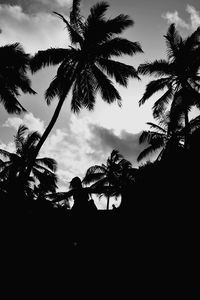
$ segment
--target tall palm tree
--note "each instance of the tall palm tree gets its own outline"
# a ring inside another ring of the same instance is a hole
[[[158,153],[156,160],[159,161],[164,158],[167,157],[175,155],[175,152],[180,149],[183,149],[184,131],[184,127],[181,126],[181,124],[173,130],[170,123],[170,119],[168,114],[167,114],[160,120],[159,125],[158,125],[151,122],[147,122],[147,124],[151,127],[149,128],[153,130],[145,131],[143,131],[139,139],[139,144],[147,142],[148,143],[148,147],[143,150],[139,155],[137,159],[139,161],[138,162],[142,160],[153,153],[159,151],[159,155]]]
[[[169,102],[172,101],[171,114],[174,118],[178,118],[184,114],[185,122],[185,147],[187,150],[188,122],[189,124],[188,112],[193,105],[196,105],[200,109],[200,80],[199,67],[200,65],[198,52],[199,50],[199,46],[200,26],[195,32],[185,39],[182,38],[176,29],[174,24],[171,24],[168,29],[167,34],[164,36],[166,41],[167,51],[167,60],[162,59],[144,63],[139,66],[138,70],[140,74],[147,75],[153,75],[159,79],[151,81],[147,84],[145,93],[139,102],[140,105],[145,103],[152,95],[159,91],[166,90],[162,96],[154,103],[153,112],[154,117],[159,117],[168,107]]]
[[[17,185],[21,183],[19,182],[21,173],[25,173],[29,161],[34,154],[36,146],[40,138],[40,134],[37,132],[28,132],[28,128],[24,125],[20,125],[14,140],[16,151],[15,153],[2,149],[0,149],[0,155],[6,159],[0,161],[0,176],[1,182],[8,190],[13,191],[13,188],[17,188]],[[27,191],[30,190],[30,182],[35,185],[44,186],[47,191],[53,191],[56,187],[57,177],[55,173],[56,172],[57,164],[55,160],[51,158],[43,157],[45,158],[35,158],[34,165],[31,171],[32,171],[31,177],[29,177],[26,183],[25,190],[25,194],[27,194]]]
[[[20,90],[25,93],[36,94],[36,92],[31,88],[31,84],[30,80],[27,75],[27,71],[29,68],[30,58],[29,54],[25,53],[22,47],[18,42],[14,44],[6,45],[0,47],[0,101],[3,105],[8,113],[20,113],[26,111],[19,102],[18,97],[20,94]]]
[[[120,187],[121,184],[121,188],[124,182],[125,175],[124,174],[125,169],[128,172],[131,168],[131,163],[124,159],[122,155],[120,154],[118,150],[113,150],[107,160],[106,164],[99,165],[95,165],[93,166],[88,169],[84,178],[83,181],[84,184],[89,184],[93,183],[92,188],[96,188],[100,190],[106,187],[109,187],[107,194],[106,192],[107,200],[107,205],[106,209],[109,210],[110,196],[119,196],[119,192],[120,194],[122,190]]]
[[[110,104],[117,100],[121,106],[121,97],[109,77],[114,78],[119,85],[127,86],[129,77],[133,77],[139,79],[137,71],[134,67],[112,59],[112,57],[119,57],[123,55],[132,55],[138,53],[143,52],[139,43],[130,41],[118,35],[135,23],[127,15],[121,14],[112,19],[106,19],[105,14],[109,6],[106,2],[101,2],[94,5],[90,10],[89,16],[85,19],[80,12],[80,0],[74,0],[70,14],[69,21],[60,14],[56,12],[55,13],[65,24],[71,40],[71,46],[65,49],[61,48],[51,48],[44,51],[39,51],[32,60],[31,64],[32,72],[35,72],[46,66],[59,64],[58,70],[56,75],[46,91],[45,96],[48,105],[51,104],[53,98],[58,97],[58,104],[51,120],[37,146],[36,154],[37,154],[48,136],[57,120],[64,102],[70,91],[72,91],[71,110],[77,112],[84,107],[90,110],[94,109],[96,93],[99,92],[103,100]]]

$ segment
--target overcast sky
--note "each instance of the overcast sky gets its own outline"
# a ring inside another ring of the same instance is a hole
[[[142,77],[141,82],[131,79],[127,89],[119,87],[119,91],[123,100],[123,105],[121,109],[115,104],[109,106],[101,101],[98,96],[94,112],[84,110],[77,116],[70,113],[70,94],[68,97],[59,119],[53,131],[41,151],[40,156],[47,156],[55,158],[58,163],[59,185],[62,190],[66,187],[68,182],[76,175],[83,176],[88,167],[94,164],[100,164],[105,162],[107,157],[114,148],[118,150],[135,165],[137,157],[141,149],[138,143],[139,133],[146,128],[145,122],[153,121],[151,110],[152,104],[156,98],[154,97],[143,106],[139,107],[138,102],[142,95],[149,78]],[[107,14],[109,18],[121,13],[127,14],[135,21],[135,25],[125,32],[125,36],[132,41],[139,41],[145,54],[138,54],[132,57],[125,57],[123,61],[136,67],[143,62],[160,58],[165,58],[165,42],[163,37],[170,23],[176,23],[180,32],[184,36],[188,35],[200,25],[200,12],[199,1],[171,0],[109,0],[110,7]],[[56,11],[67,16],[72,0],[8,0],[4,1],[0,0],[0,45],[17,42],[21,43],[27,52],[33,54],[39,50],[51,47],[66,47],[70,44],[64,24],[51,11]],[[0,111],[0,148],[13,150],[12,139],[20,123],[24,123],[32,130],[38,130],[42,133],[51,118],[57,103],[56,98],[51,106],[47,106],[44,100],[44,93],[56,72],[56,67],[43,69],[31,77],[33,87],[37,92],[36,96],[21,95],[20,102],[30,112],[22,116],[8,115],[1,104]],[[81,8],[83,14],[87,15],[89,8],[99,1],[89,0],[82,0]]]

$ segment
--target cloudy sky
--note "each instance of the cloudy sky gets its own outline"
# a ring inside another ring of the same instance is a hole
[[[40,156],[47,156],[55,158],[58,163],[59,186],[61,190],[65,190],[74,175],[83,176],[88,167],[94,164],[100,164],[105,162],[107,157],[114,148],[118,150],[135,165],[137,157],[141,149],[138,143],[139,134],[146,127],[145,122],[153,121],[151,110],[152,105],[155,99],[154,97],[143,106],[139,107],[138,102],[142,95],[149,78],[142,77],[142,81],[130,80],[127,89],[118,87],[124,104],[121,109],[115,104],[109,106],[101,101],[98,96],[94,112],[84,110],[78,115],[73,115],[70,111],[70,94],[66,100],[66,103],[55,127],[41,151]],[[121,13],[127,14],[135,21],[135,25],[126,31],[125,36],[131,41],[140,41],[144,54],[124,58],[124,62],[136,67],[145,61],[165,57],[165,44],[163,36],[166,32],[170,23],[176,23],[181,34],[187,36],[200,25],[200,10],[199,1],[195,0],[122,0],[107,0],[110,5],[107,16],[113,17]],[[39,50],[51,47],[66,47],[70,44],[64,25],[51,11],[56,11],[68,16],[71,0],[0,0],[0,45],[17,42],[21,43],[27,52],[33,54]],[[12,139],[20,123],[24,123],[32,130],[37,130],[42,133],[52,116],[57,100],[55,99],[51,106],[47,106],[44,100],[44,93],[55,74],[57,67],[51,67],[40,71],[33,76],[31,74],[32,86],[37,92],[36,96],[21,95],[20,101],[29,113],[20,116],[8,115],[2,105],[0,111],[0,148],[13,150]],[[81,8],[83,15],[87,15],[89,8],[98,1],[95,0],[82,0]]]

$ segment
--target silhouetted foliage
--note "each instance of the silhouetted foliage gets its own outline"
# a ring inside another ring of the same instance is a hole
[[[167,51],[167,60],[162,59],[152,62],[148,62],[140,65],[138,69],[139,73],[145,75],[152,75],[159,78],[148,83],[146,90],[142,98],[139,102],[140,105],[145,103],[153,94],[164,89],[167,89],[165,93],[154,103],[153,110],[153,114],[156,118],[163,114],[168,107],[169,102],[173,101],[170,108],[171,122],[175,122],[174,127],[178,121],[180,117],[184,116],[185,120],[185,147],[187,147],[188,112],[193,105],[200,107],[199,81],[200,79],[198,71],[199,71],[199,45],[200,27],[188,37],[184,39],[182,38],[176,29],[174,24],[171,24],[168,29],[167,34],[164,36],[166,41]]]
[[[140,75],[154,75],[159,78],[150,82],[140,102],[141,105],[157,91],[168,90],[154,103],[153,114],[159,124],[147,123],[151,130],[142,132],[139,143],[148,142],[149,146],[138,157],[139,161],[156,151],[161,151],[154,162],[147,161],[135,168],[132,163],[122,156],[119,151],[114,149],[105,164],[90,166],[83,180],[78,177],[72,178],[68,192],[57,192],[56,160],[49,158],[37,158],[39,152],[57,119],[65,99],[71,90],[72,94],[71,108],[73,112],[78,112],[83,108],[93,110],[97,93],[109,104],[117,101],[121,106],[121,97],[110,79],[114,79],[120,85],[127,87],[129,77],[139,79],[137,70],[133,67],[111,59],[125,55],[131,55],[142,52],[140,44],[118,36],[134,23],[128,16],[121,14],[108,20],[105,15],[109,6],[106,2],[96,3],[91,9],[87,18],[81,15],[80,0],[74,0],[68,19],[56,12],[55,13],[65,24],[71,40],[71,45],[66,49],[52,48],[36,53],[31,62],[32,73],[50,65],[59,65],[56,75],[44,95],[48,105],[57,96],[58,104],[52,119],[42,136],[37,132],[29,132],[25,125],[20,126],[14,140],[16,152],[0,149],[0,219],[2,223],[1,239],[3,252],[2,260],[6,259],[6,267],[11,275],[15,265],[20,270],[22,260],[27,265],[27,269],[36,270],[38,277],[42,266],[47,271],[58,264],[62,266],[62,271],[69,273],[69,261],[72,261],[76,279],[78,274],[77,269],[83,262],[85,271],[91,261],[95,269],[101,259],[106,262],[104,271],[111,267],[111,255],[116,254],[117,259],[112,261],[118,265],[121,258],[122,265],[129,265],[132,257],[138,268],[136,273],[137,277],[144,273],[150,278],[156,266],[159,274],[172,266],[171,259],[175,257],[175,266],[185,246],[187,234],[198,240],[193,228],[197,228],[193,217],[198,213],[198,174],[200,166],[200,116],[190,120],[188,114],[192,107],[200,108],[199,93],[200,85],[199,68],[200,64],[199,45],[199,28],[187,38],[183,39],[176,29],[174,24],[170,25],[165,37],[167,48],[167,58],[148,63],[141,64],[138,69]],[[34,94],[26,73],[29,67],[30,58],[23,50],[18,43],[0,47],[0,100],[9,113],[19,113],[25,110],[18,101],[19,91]],[[96,207],[91,197],[92,194],[107,197],[107,210],[102,213]],[[109,209],[110,197],[122,197],[119,208],[112,204],[113,209]],[[50,282],[54,282],[55,274],[60,279],[59,272],[51,273]],[[184,241],[179,250],[178,243],[181,237]],[[70,206],[70,197],[73,197],[74,205]],[[190,232],[188,228],[191,223],[195,225]],[[185,255],[180,264],[185,266]],[[9,270],[8,260],[12,266]],[[171,267],[170,278],[173,272]]]
[[[108,187],[108,192],[105,194],[102,190],[102,192],[107,198],[107,209],[109,209],[109,205],[110,197],[113,196],[117,197],[122,194],[125,188],[127,188],[128,183],[134,180],[135,171],[132,167],[131,163],[125,159],[119,152],[118,150],[113,150],[110,156],[107,160],[106,164],[98,165],[93,166],[88,169],[84,178],[83,181],[84,184],[89,184],[93,183],[92,188],[98,188],[103,190],[103,188]]]
[[[143,131],[138,141],[141,143],[147,142],[149,144],[148,147],[143,150],[138,156],[137,160],[140,161],[146,158],[147,156],[158,153],[156,159],[159,160],[164,159],[167,157],[174,155],[174,156],[181,151],[182,151],[184,142],[184,133],[185,133],[183,125],[181,124],[174,129],[171,125],[170,114],[167,113],[160,118],[159,125],[150,122],[146,122],[152,130],[150,131]]]
[[[14,138],[15,152],[10,152],[4,149],[0,149],[0,155],[6,159],[0,161],[0,178],[1,186],[9,193],[13,196],[17,193],[21,178],[29,164],[30,161],[34,155],[35,149],[40,138],[40,134],[37,132],[28,132],[28,128],[24,125],[20,125],[18,129],[17,133]],[[23,187],[25,195],[33,198],[38,197],[42,194],[55,191],[56,187],[57,179],[56,173],[57,164],[55,160],[51,158],[46,157],[42,158],[36,158],[33,166],[31,175]]]
[[[72,90],[71,108],[73,112],[78,112],[83,108],[90,110],[94,109],[96,94],[99,92],[103,100],[110,104],[117,100],[121,106],[121,98],[118,92],[109,78],[114,78],[117,83],[126,87],[128,83],[129,78],[134,78],[139,79],[137,71],[134,67],[112,59],[112,57],[120,57],[124,55],[132,55],[143,52],[139,43],[130,41],[122,37],[117,37],[126,29],[133,25],[133,22],[128,15],[121,14],[114,18],[106,19],[105,14],[109,6],[106,2],[101,2],[96,4],[91,7],[88,17],[84,18],[80,13],[80,1],[74,1],[73,3],[69,21],[60,14],[56,12],[55,13],[65,24],[70,37],[72,46],[66,49],[60,48],[52,48],[36,53],[31,62],[31,68],[33,73],[46,66],[60,64],[56,75],[46,91],[45,98],[49,105],[54,97],[58,97],[59,101],[53,116],[38,144],[36,151],[38,153],[57,120],[63,104],[70,90]],[[30,167],[26,175],[30,172]]]
[[[20,94],[20,89],[23,93],[36,94],[36,92],[31,88],[31,84],[30,80],[27,75],[27,71],[29,70],[30,55],[25,53],[22,47],[18,42],[14,44],[6,45],[0,47],[0,101],[3,105],[8,113],[16,113],[18,114],[26,111],[19,102],[18,98]]]

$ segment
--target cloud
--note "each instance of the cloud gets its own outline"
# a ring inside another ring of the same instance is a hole
[[[123,131],[119,134],[117,134],[111,129],[107,129],[95,123],[89,117],[78,117],[74,115],[71,115],[68,127],[54,130],[47,139],[40,152],[40,156],[53,157],[58,163],[58,173],[61,185],[68,185],[69,181],[75,176],[83,177],[87,169],[92,165],[105,163],[108,157],[113,149],[118,149],[123,156],[134,164],[136,163],[136,159],[142,148],[138,143],[139,134],[133,134]],[[38,118],[37,118],[31,113],[25,114],[23,118],[15,117],[9,117],[3,125],[3,127],[18,129],[20,124],[24,124],[32,131],[38,130],[41,134],[44,130],[44,122]]]
[[[15,144],[12,142],[10,142],[6,144],[4,143],[0,140],[0,149],[1,149],[11,152],[15,152]]]
[[[134,164],[142,148],[138,143],[139,134],[132,134],[125,131],[122,131],[118,134],[111,129],[104,128],[97,124],[93,120],[88,117],[79,117],[75,115],[71,115],[69,122],[69,126],[66,128],[60,128],[53,131],[52,132],[47,139],[40,152],[39,157],[50,157],[55,159],[58,164],[58,169],[57,174],[59,179],[58,186],[60,191],[66,191],[69,187],[69,183],[74,176],[78,176],[82,178],[89,167],[93,165],[105,163],[108,157],[113,149],[118,149],[123,156]],[[4,128],[13,128],[17,131],[19,124],[25,124],[31,130],[38,130],[43,133],[44,129],[44,122],[31,113],[23,115],[23,118],[15,117],[9,117],[3,125]],[[0,148],[13,152],[15,150],[12,141],[7,144],[0,141]],[[103,198],[99,201],[96,196],[94,198],[99,208],[103,208],[106,206],[106,202]]]
[[[72,0],[56,0],[56,1],[58,4],[59,5],[62,7],[66,7],[64,6],[68,5],[72,3]]]
[[[17,117],[9,117],[6,121],[2,126],[5,127],[11,127],[17,130],[19,126],[19,125],[23,124],[27,126],[30,131],[38,131],[39,133],[43,133],[44,129],[44,122],[40,120],[41,119],[35,117],[32,113],[26,113],[23,118]]]
[[[190,17],[191,25],[192,29],[196,29],[199,25],[200,27],[200,11],[197,11],[193,6],[189,5],[187,5],[186,10],[190,15]]]
[[[104,128],[97,125],[93,125],[92,124],[91,129],[93,135],[93,139],[90,140],[89,143],[93,150],[94,151],[90,155],[93,159],[97,159],[99,157],[105,158],[105,152],[108,157],[113,149],[117,149],[126,159],[130,160],[133,165],[137,165],[137,158],[140,152],[144,149],[144,145],[141,146],[139,143],[139,139],[140,133],[136,134],[129,133],[124,130],[118,135],[114,133],[115,132],[111,129]]]
[[[174,12],[168,12],[162,15],[162,17],[168,21],[168,23],[175,23],[177,27],[178,26],[179,26],[183,28],[189,29],[190,27],[191,26],[184,21],[184,20],[179,17],[179,13],[176,11]]]
[[[174,23],[178,26],[185,29],[190,30],[196,30],[199,25],[200,27],[200,12],[196,10],[196,8],[190,5],[187,5],[186,7],[186,11],[189,15],[190,20],[191,21],[187,22],[179,16],[179,15],[178,11],[171,12],[167,12],[163,14],[162,13],[162,18],[166,19],[169,24]]]
[[[30,14],[34,14],[40,12],[45,12],[49,13],[55,10],[60,9],[65,9],[65,13],[68,10],[71,5],[72,1],[73,0],[34,0],[30,1],[26,0],[0,0],[0,4],[15,5],[21,6],[24,12]]]
[[[2,31],[1,36],[1,45],[8,44],[16,42],[20,42],[22,44],[26,51],[33,54],[39,50],[46,49],[50,47],[61,47],[69,45],[69,40],[67,32],[64,25],[57,17],[52,14],[41,12],[31,15],[24,13],[21,6],[0,5],[0,27]]]
[[[58,169],[57,174],[59,179],[58,186],[60,191],[66,191],[69,187],[69,183],[74,176],[84,177],[86,171],[92,165],[105,163],[112,150],[117,148],[124,157],[132,162],[133,166],[136,165],[136,159],[143,147],[138,142],[139,134],[132,134],[126,131],[122,131],[118,134],[114,130],[103,127],[98,124],[93,120],[88,117],[80,117],[72,114],[69,121],[69,126],[66,128],[60,128],[53,131],[47,139],[40,152],[39,157],[50,157],[55,159],[58,164]],[[3,127],[18,129],[19,124],[25,124],[31,130],[38,130],[43,133],[44,129],[44,122],[31,113],[23,115],[23,118],[15,117],[9,117],[3,125]],[[12,141],[7,144],[0,142],[0,147],[14,152]],[[94,196],[96,204],[98,201],[98,207],[102,208],[106,206],[106,201],[102,198],[100,201]]]

